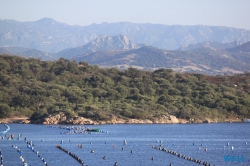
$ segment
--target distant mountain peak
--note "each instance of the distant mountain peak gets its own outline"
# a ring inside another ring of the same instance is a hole
[[[235,52],[250,52],[250,41],[248,42],[247,42],[243,44],[237,45],[236,47],[228,49],[228,51]]]
[[[243,44],[244,43],[239,40],[235,40],[235,41],[231,43],[235,45],[235,46],[239,46]]]
[[[36,21],[38,23],[46,25],[52,25],[50,24],[60,23],[56,21],[55,20],[50,18],[45,17],[43,18],[42,18]]]
[[[121,35],[113,36],[100,36],[98,37],[94,40],[88,44],[87,44],[89,48],[93,48],[92,49],[97,51],[110,50],[121,50],[125,49],[127,50],[139,48],[135,43],[130,40],[129,39],[127,36],[123,35],[119,34]]]
[[[59,56],[70,58],[71,58],[78,55],[86,54],[99,51],[112,50],[130,50],[139,48],[144,45],[138,45],[132,41],[126,36],[121,34],[114,36],[107,36],[103,35],[98,37],[89,43],[85,45],[74,48],[64,50],[59,52]]]

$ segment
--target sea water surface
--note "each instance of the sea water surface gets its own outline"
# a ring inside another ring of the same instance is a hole
[[[53,127],[45,125],[25,124],[8,124],[10,129],[5,137],[5,134],[1,134],[0,147],[2,154],[4,166],[23,166],[22,162],[20,158],[20,154],[17,149],[21,149],[23,157],[27,162],[29,166],[44,166],[46,162],[50,166],[76,166],[81,165],[78,161],[68,154],[56,148],[56,144],[66,149],[81,158],[85,165],[92,166],[114,166],[117,161],[117,166],[167,166],[171,164],[174,166],[194,166],[199,164],[166,152],[152,148],[152,146],[160,146],[168,150],[172,150],[179,154],[206,162],[216,166],[231,165],[250,166],[250,123],[216,123],[214,124],[132,124],[110,125],[89,125],[84,127],[98,128],[105,132],[86,134],[62,134],[65,130],[58,127],[64,125],[53,125]],[[27,141],[32,141],[34,151],[27,147]],[[0,132],[6,129],[4,125],[0,123]],[[7,140],[6,138],[14,133],[14,139]],[[36,151],[39,151],[40,157],[36,156]],[[22,134],[22,138],[18,139],[18,134]],[[77,147],[82,143],[82,148]],[[16,150],[12,146],[17,146]],[[44,157],[45,162],[41,160]]]

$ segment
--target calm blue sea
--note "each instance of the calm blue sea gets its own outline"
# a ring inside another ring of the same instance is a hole
[[[68,154],[56,148],[57,144],[76,155],[84,161],[85,165],[92,166],[114,166],[117,161],[117,166],[167,166],[171,164],[174,166],[190,166],[201,165],[194,162],[190,161],[160,150],[153,149],[152,146],[160,146],[169,150],[177,151],[176,153],[204,161],[216,166],[231,165],[250,166],[250,123],[218,123],[216,124],[176,124],[130,125],[97,125],[93,126],[89,125],[85,127],[98,128],[105,132],[88,134],[61,134],[66,129],[61,129],[56,125],[52,128],[46,125],[22,124],[7,124],[11,127],[7,134],[8,136],[14,133],[14,139],[7,140],[7,136],[0,140],[0,147],[2,154],[4,166],[23,166],[22,162],[20,158],[20,153],[16,150],[20,149],[24,159],[26,160],[29,166],[44,166],[46,162],[50,166],[78,166],[82,165],[78,161]],[[32,141],[34,151],[27,147],[27,144],[24,138],[28,141]],[[4,125],[0,123],[0,132],[6,129]],[[22,137],[18,140],[18,134],[22,134]],[[82,144],[82,148],[78,148],[78,144]],[[39,151],[40,157],[37,156],[36,151]],[[12,145],[17,147],[17,149],[13,149]],[[123,144],[125,140],[128,144]],[[41,160],[44,157],[45,162]],[[90,153],[93,149],[94,153]],[[106,159],[102,158],[106,155]],[[5,136],[3,133],[1,136]]]

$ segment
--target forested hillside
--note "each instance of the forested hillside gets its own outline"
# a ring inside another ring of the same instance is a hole
[[[120,118],[155,119],[169,115],[174,115],[180,118],[189,119],[202,119],[209,118],[221,121],[229,117],[238,118],[250,117],[250,74],[227,76],[209,76],[198,74],[192,74],[188,73],[184,74],[174,72],[170,69],[162,69],[152,72],[139,70],[134,68],[130,68],[126,70],[119,70],[115,68],[100,68],[95,65],[92,66],[85,62],[80,62],[70,61],[62,58],[56,61],[42,61],[34,58],[26,59],[16,56],[0,55],[0,118],[25,115],[34,119],[42,118],[50,114],[55,114],[61,111],[72,117],[81,116],[95,120],[109,120],[112,116],[116,116]]]

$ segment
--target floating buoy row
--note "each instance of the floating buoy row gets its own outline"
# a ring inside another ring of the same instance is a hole
[[[185,156],[185,155],[180,154],[175,151],[171,150],[167,150],[167,149],[162,147],[152,146],[152,148],[158,150],[163,151],[176,156],[180,158],[187,159],[185,160],[191,161],[196,163],[201,164],[205,166],[212,166],[212,164],[205,161],[203,163],[201,160]]]
[[[7,140],[11,140],[14,139],[14,134],[9,135],[7,134],[3,135],[5,136],[0,136],[0,140],[4,140],[5,137]],[[20,139],[22,136],[22,134],[19,134],[17,138],[17,140],[21,140]],[[0,133],[1,135],[1,131]],[[7,124],[7,126],[8,126],[8,125]]]
[[[229,149],[229,144],[228,142],[226,147],[225,144],[223,150]],[[233,151],[235,149],[234,145],[233,147],[232,145],[230,149]],[[244,148],[244,146],[242,145],[238,147],[239,149]],[[247,142],[245,142],[246,147],[247,146]],[[228,147],[228,148],[227,149],[227,147]],[[247,148],[246,149],[247,151]]]
[[[11,146],[15,149],[17,149],[17,151],[20,155],[20,159],[22,160],[23,166],[28,166],[27,161],[25,161],[24,157],[23,159],[23,154],[21,150],[17,148],[19,147],[13,145]]]
[[[11,140],[11,136],[7,134],[5,134],[5,135],[0,137],[1,140],[4,140],[5,137],[7,140]]]
[[[83,165],[81,166],[84,166],[84,163],[81,158],[76,155],[73,153],[58,145],[56,145],[56,149],[57,148],[63,151],[68,154],[74,158],[81,164]]]
[[[37,156],[41,158],[42,162],[46,165],[44,166],[48,166],[48,164],[43,157],[42,158],[39,152],[40,151],[35,151],[34,148],[34,143],[33,145],[32,141],[26,141],[26,138],[25,140],[27,144],[27,148],[28,148],[34,152],[34,154],[35,152]]]
[[[0,149],[0,154],[1,166],[3,166],[3,160],[2,151]]]

